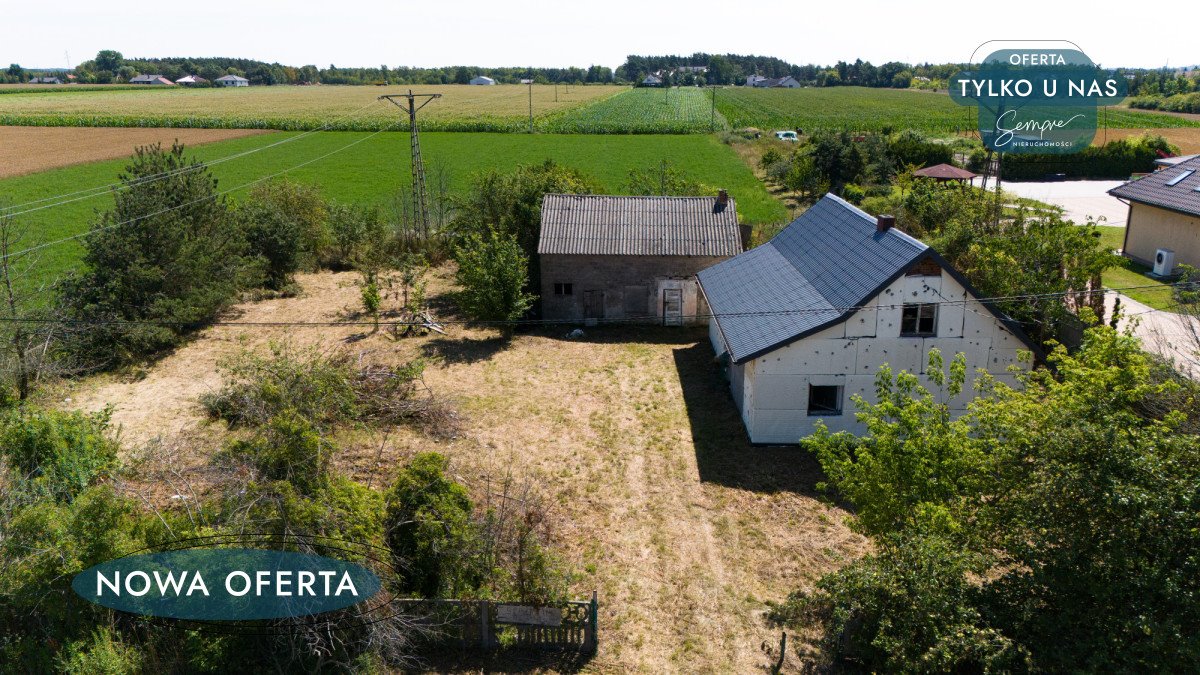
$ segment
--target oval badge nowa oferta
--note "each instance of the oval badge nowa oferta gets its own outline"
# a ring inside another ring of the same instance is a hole
[[[309,616],[346,608],[368,600],[380,590],[381,584],[377,575],[362,565],[312,554],[258,549],[186,549],[173,551],[127,556],[96,565],[75,576],[71,588],[84,599],[116,610],[164,618],[223,621],[256,620]]]

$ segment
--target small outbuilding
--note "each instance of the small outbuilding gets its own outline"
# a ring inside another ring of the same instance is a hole
[[[197,75],[187,75],[175,81],[175,84],[187,86],[207,83],[208,80]]]
[[[542,312],[545,319],[572,322],[599,322],[607,320],[646,320],[675,326],[700,320],[708,313],[696,281],[696,272],[732,257],[744,249],[734,201],[723,191],[714,197],[619,196],[548,194],[543,199],[538,250],[540,270]]]
[[[488,86],[495,85],[496,81],[492,78],[485,76],[477,76],[469,81],[469,85],[484,86]]]
[[[223,86],[230,87],[244,87],[249,86],[249,80],[246,78],[231,74],[217,78],[214,81]]]
[[[711,311],[710,338],[718,356],[727,364],[733,397],[752,442],[760,444],[793,444],[813,433],[819,419],[832,431],[867,432],[856,418],[852,394],[876,403],[875,378],[883,364],[918,375],[925,386],[935,391],[926,372],[930,349],[939,349],[947,363],[959,353],[966,355],[967,381],[960,395],[942,394],[952,413],[962,414],[971,398],[978,369],[984,369],[1000,381],[1015,382],[1009,366],[1028,367],[1030,362],[1018,359],[1020,350],[1038,351],[1019,325],[977,294],[965,278],[933,249],[895,228],[891,216],[873,217],[832,194],[825,196],[768,242],[698,273],[699,285]]]
[[[939,183],[951,181],[956,181],[960,183],[968,183],[978,176],[974,173],[949,164],[942,163],[932,166],[919,169],[912,173],[916,177],[931,179]]]
[[[63,83],[59,78],[55,77],[35,77],[30,80],[30,83],[35,84],[42,84],[59,85]]]

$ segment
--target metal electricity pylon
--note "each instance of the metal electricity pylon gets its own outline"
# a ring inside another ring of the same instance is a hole
[[[431,101],[442,96],[442,94],[415,94],[410,90],[405,94],[384,95],[379,97],[392,103],[408,113],[410,126],[413,214],[416,232],[429,233],[429,219],[427,207],[427,194],[425,182],[425,172],[420,147],[419,133],[417,121],[417,112]]]

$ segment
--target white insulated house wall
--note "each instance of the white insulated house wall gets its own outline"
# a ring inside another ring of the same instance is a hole
[[[925,374],[930,348],[940,349],[946,366],[959,351],[967,356],[968,377],[963,393],[949,401],[952,409],[961,412],[974,396],[973,384],[980,368],[1011,384],[1015,379],[1007,369],[1015,364],[1027,369],[1030,362],[1018,360],[1018,352],[1027,347],[977,300],[969,299],[967,291],[947,273],[939,276],[901,276],[865,305],[882,309],[861,309],[850,316],[847,320],[741,364],[730,366],[731,389],[753,443],[793,444],[814,431],[817,419],[823,421],[830,430],[865,434],[866,428],[856,420],[852,394],[875,403],[875,379],[881,365],[888,363],[894,372],[920,373],[923,386],[938,393]],[[901,305],[905,303],[938,303],[936,337],[900,337]],[[809,386],[842,386],[841,415],[809,415]],[[724,351],[716,321],[710,322],[710,335],[718,352]]]

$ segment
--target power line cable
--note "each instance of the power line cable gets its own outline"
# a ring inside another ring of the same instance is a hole
[[[178,174],[209,167],[240,158],[304,138],[310,135],[327,130],[339,122],[356,116],[368,108],[378,104],[373,102],[334,120],[319,128],[260,147],[238,153],[225,157],[139,178],[133,181],[125,182],[120,181],[101,186],[94,187],[10,206],[0,207],[0,216],[17,216],[88,199],[105,194],[111,189],[117,191],[155,182]],[[65,200],[57,203],[39,206],[21,211],[15,210],[59,199]]]
[[[195,326],[201,328],[216,326],[257,328],[278,327],[291,327],[422,326],[431,322],[423,321],[318,321],[213,321],[209,322],[126,319],[72,319],[48,317],[0,317],[0,323],[52,324],[57,325],[145,325],[161,327]],[[887,305],[861,305],[841,307],[714,313],[695,315],[699,319],[805,315],[812,314],[841,314],[851,311],[879,311],[902,308],[912,303],[894,303]],[[979,298],[975,297],[931,303],[941,306],[966,306],[974,302],[985,303],[1019,300],[1033,304],[1042,300],[1077,295],[1076,291]],[[464,325],[491,326],[576,325],[578,320],[523,319],[483,321],[461,319],[433,321],[438,325]],[[1178,282],[1170,285],[1153,285],[1104,289],[1113,292],[1170,287],[1195,287],[1198,282]],[[601,324],[646,323],[637,319],[596,319]]]
[[[92,233],[130,224],[218,198],[271,179],[327,158],[368,140],[391,129],[389,126],[320,156],[285,169],[220,192],[188,202],[123,221],[91,229],[81,233],[28,248],[8,254],[4,259],[18,258],[26,254],[85,237]]]

